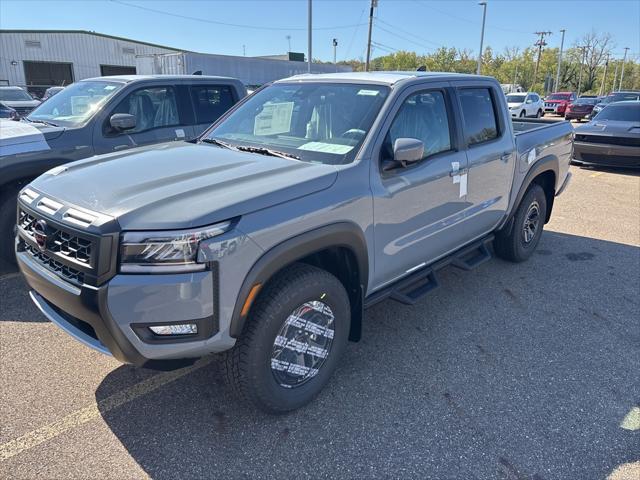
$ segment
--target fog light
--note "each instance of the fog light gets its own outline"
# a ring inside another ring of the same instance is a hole
[[[172,335],[182,335],[197,334],[197,324],[176,324],[172,325],[164,325],[154,326],[148,327],[154,334],[163,336]]]

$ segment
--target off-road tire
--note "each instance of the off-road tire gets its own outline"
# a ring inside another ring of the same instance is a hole
[[[541,186],[535,183],[528,189],[517,209],[513,218],[513,223],[509,228],[496,232],[494,242],[494,250],[499,257],[512,262],[521,262],[528,259],[534,252],[538,244],[543,231],[544,222],[546,217],[547,205],[545,193]],[[530,241],[525,241],[525,222],[535,206],[537,206],[538,211],[537,215],[538,219],[536,229]]]
[[[227,382],[237,396],[264,411],[271,413],[283,413],[300,408],[311,401],[323,388],[336,368],[347,344],[350,326],[350,301],[344,287],[338,279],[326,271],[309,265],[298,263],[287,268],[268,282],[252,307],[243,331],[234,348],[224,354],[223,364]],[[285,388],[276,380],[271,367],[271,357],[276,337],[291,313],[303,304],[311,301],[320,301],[329,306],[334,316],[334,335],[329,353],[317,374],[301,385],[291,388]]]

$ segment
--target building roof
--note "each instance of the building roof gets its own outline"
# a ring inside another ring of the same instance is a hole
[[[200,81],[222,80],[237,81],[235,78],[222,76],[196,75],[192,75],[186,74],[182,75],[170,74],[156,74],[152,75],[123,75],[105,76],[81,79],[80,81],[92,81],[101,80],[106,81],[128,83],[136,81],[153,80],[177,80]]]
[[[392,85],[404,80],[418,78],[436,78],[441,80],[454,79],[476,79],[480,77],[476,75],[445,72],[398,71],[377,71],[375,72],[350,72],[319,74],[305,74],[293,76],[285,79],[279,80],[279,82],[290,81],[331,81],[354,82],[362,82]],[[490,77],[481,77],[485,79]]]
[[[137,40],[116,36],[91,31],[83,30],[33,30],[11,29],[0,29],[0,33],[23,33],[27,34],[31,33],[36,34],[83,34],[129,42],[179,52],[187,51],[183,49],[178,49],[171,47]]]

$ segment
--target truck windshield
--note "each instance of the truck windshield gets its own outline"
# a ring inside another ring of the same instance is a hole
[[[83,81],[71,85],[41,104],[28,115],[27,120],[34,121],[42,121],[56,125],[73,127],[81,125],[100,109],[103,104],[121,88],[124,84],[116,82],[96,81]]]
[[[377,85],[330,83],[312,83],[302,82],[293,84],[275,84],[255,93],[225,120],[211,131],[207,137],[208,141],[217,140],[230,148],[234,147],[275,150],[307,161],[331,164],[343,164],[352,162],[389,92],[389,87]]]
[[[8,88],[4,89],[0,88],[0,101],[32,101],[33,99],[27,92],[19,88]]]

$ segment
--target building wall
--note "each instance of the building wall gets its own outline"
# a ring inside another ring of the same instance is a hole
[[[138,58],[138,73],[145,74],[192,74],[197,71],[201,71],[203,75],[216,75],[237,78],[247,85],[260,85],[275,80],[309,72],[307,62],[289,61],[255,57],[232,56],[186,52],[176,54],[160,55],[154,57]],[[327,73],[351,71],[351,67],[331,64],[314,64],[312,66],[312,73]]]
[[[71,63],[74,81],[92,77],[100,76],[100,65],[136,66],[136,55],[148,55],[174,52],[174,50],[118,39],[103,37],[86,33],[64,33],[22,32],[0,31],[0,85],[4,79],[11,85],[25,85],[25,74],[23,61],[41,61]],[[40,42],[40,47],[27,45],[27,42]]]

